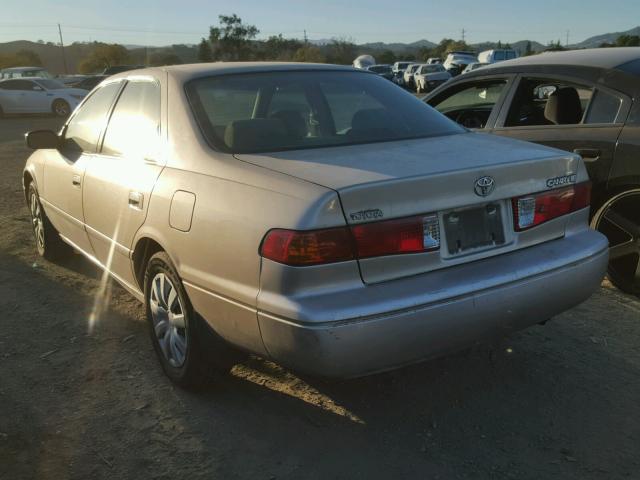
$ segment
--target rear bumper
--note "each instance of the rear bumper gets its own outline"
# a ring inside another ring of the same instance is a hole
[[[463,347],[485,338],[518,330],[547,319],[584,301],[598,288],[605,273],[608,260],[608,246],[606,238],[595,231],[585,230],[567,237],[524,249],[478,261],[416,276],[362,287],[359,292],[349,291],[326,298],[312,298],[297,306],[295,319],[259,311],[258,319],[265,348],[273,359],[282,364],[304,372],[331,377],[354,377],[389,369],[440,355]]]

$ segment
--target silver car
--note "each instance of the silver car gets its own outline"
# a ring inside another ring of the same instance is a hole
[[[31,213],[38,252],[46,258],[60,258],[76,249],[105,270],[145,305],[153,344],[167,376],[181,385],[196,385],[212,366],[225,369],[238,360],[237,351],[254,353],[298,370],[324,376],[351,377],[386,370],[458,349],[485,337],[517,330],[541,322],[585,300],[601,283],[607,264],[607,238],[588,228],[590,184],[580,156],[528,143],[470,132],[377,75],[343,66],[265,63],[220,63],[147,69],[111,76],[89,95],[58,134],[47,131],[30,132],[26,142],[37,151],[27,160],[23,184]]]
[[[68,87],[59,81],[47,78],[15,78],[7,80],[0,80],[0,117],[4,114],[37,113],[51,113],[60,117],[67,117],[74,108],[78,106],[82,99],[86,96],[87,92],[81,89]]]

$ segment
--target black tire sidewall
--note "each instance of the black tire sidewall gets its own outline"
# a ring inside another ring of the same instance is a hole
[[[54,116],[58,117],[63,118],[69,115],[71,110],[69,103],[64,100],[60,99],[56,99],[53,103],[52,105],[52,109]],[[56,110],[56,105],[59,105],[57,104],[62,104],[66,105],[67,109],[67,113],[60,115]]]
[[[173,264],[165,252],[160,252],[153,255],[147,263],[144,282],[145,310],[151,339],[155,350],[165,374],[174,382],[185,387],[193,387],[199,381],[204,380],[204,372],[207,366],[199,353],[199,346],[197,342],[196,327],[196,317],[181,280]],[[151,282],[157,273],[164,273],[169,279],[176,290],[184,311],[187,343],[187,349],[184,364],[179,367],[172,366],[164,355],[162,351],[155,333],[149,300],[150,296]]]
[[[640,188],[632,188],[613,195],[603,202],[601,206],[597,209],[592,218],[590,224],[591,228],[600,232],[598,228],[599,224],[603,218],[606,211],[617,201],[630,194],[640,194]],[[630,283],[620,278],[614,273],[612,273],[612,269],[608,267],[607,271],[607,275],[612,284],[622,291],[628,293],[638,295],[640,294],[640,285],[634,283]]]

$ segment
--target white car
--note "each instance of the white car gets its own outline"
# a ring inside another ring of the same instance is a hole
[[[458,73],[462,71],[468,65],[472,63],[478,62],[476,55],[470,52],[459,52],[452,52],[448,54],[443,64],[446,70],[450,71],[454,71]]]
[[[428,64],[426,65],[421,65],[416,71],[414,75],[414,80],[417,93],[426,92],[431,91],[447,81],[453,76],[440,64]]]
[[[33,113],[51,113],[62,118],[68,116],[88,93],[85,89],[70,88],[55,80],[46,78],[18,78],[0,81],[0,114]]]
[[[36,77],[43,78],[55,78],[49,72],[42,67],[27,67],[13,67],[2,69],[0,71],[0,80],[15,78],[32,78]]]
[[[492,50],[488,50],[481,52],[478,56],[478,62],[483,63],[494,63],[506,60],[510,60],[518,58],[518,54],[515,50],[511,49],[494,49]]]
[[[468,73],[472,71],[487,65],[489,65],[489,63],[475,62],[468,65],[465,68],[461,73],[464,74]]]

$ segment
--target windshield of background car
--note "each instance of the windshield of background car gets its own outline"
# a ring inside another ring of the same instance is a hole
[[[369,143],[455,134],[466,131],[413,96],[378,75],[357,72],[313,71],[289,71],[234,75],[220,75],[193,80],[186,85],[187,95],[203,133],[214,147],[232,153],[251,153]]]
[[[51,90],[67,88],[65,85],[55,80],[45,79],[38,79],[37,83],[48,90]]]

